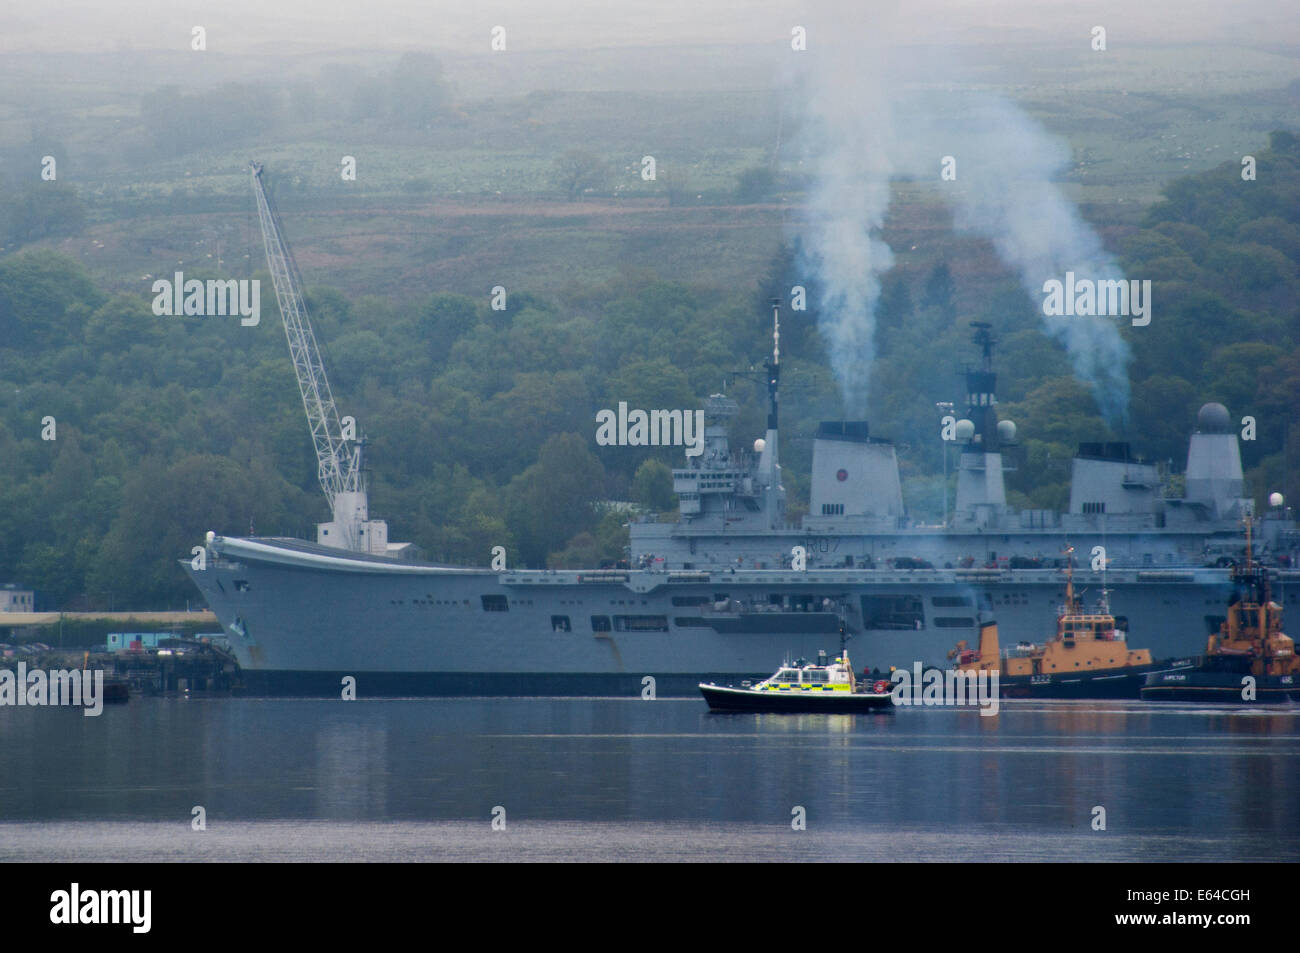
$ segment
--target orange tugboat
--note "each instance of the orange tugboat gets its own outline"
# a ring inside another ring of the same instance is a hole
[[[1233,569],[1232,579],[1236,589],[1229,601],[1226,619],[1208,640],[1206,656],[1196,660],[1195,668],[1179,672],[1162,672],[1148,677],[1141,691],[1142,700],[1155,700],[1249,704],[1281,703],[1300,700],[1300,659],[1296,656],[1293,640],[1282,632],[1282,606],[1271,598],[1268,569],[1252,563],[1249,520],[1246,529],[1246,553],[1244,566]]]
[[[948,655],[960,672],[1000,672],[1000,694],[1010,698],[1137,698],[1147,676],[1193,665],[1192,660],[1153,661],[1149,649],[1129,649],[1126,634],[1110,611],[1105,588],[1096,608],[1087,611],[1073,590],[1072,559],[1067,561],[1065,604],[1059,609],[1055,637],[1042,644],[1023,643],[1000,653],[996,621],[981,621],[978,651],[970,649],[964,640]]]

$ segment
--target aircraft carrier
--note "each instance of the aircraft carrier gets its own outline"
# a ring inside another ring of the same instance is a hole
[[[1244,489],[1238,439],[1227,409],[1213,402],[1201,408],[1190,437],[1182,493],[1173,496],[1163,467],[1137,458],[1127,443],[1082,444],[1073,462],[1069,511],[1015,510],[1006,503],[1004,455],[1015,447],[1015,426],[998,415],[989,326],[975,325],[982,362],[967,373],[966,415],[951,428],[958,460],[955,508],[941,525],[914,524],[904,511],[895,447],[860,421],[824,421],[814,438],[809,512],[797,524],[787,521],[779,455],[779,352],[767,365],[769,408],[766,432],[752,443],[734,447],[728,430],[737,405],[722,394],[707,399],[704,451],[672,472],[681,515],[674,523],[642,518],[631,523],[629,568],[554,571],[447,567],[397,558],[383,521],[369,521],[363,491],[349,531],[340,516],[318,530],[318,541],[208,536],[203,550],[183,564],[226,630],[250,691],[337,694],[343,676],[356,677],[358,694],[641,694],[651,676],[658,694],[692,693],[700,680],[764,677],[780,659],[836,649],[843,628],[859,667],[942,665],[958,639],[975,640],[980,610],[992,609],[1008,642],[1040,640],[1051,631],[1063,589],[1063,552],[1074,548],[1076,589],[1097,593],[1104,585],[1117,620],[1157,659],[1197,653],[1221,619],[1231,590],[1228,565],[1242,551],[1243,519],[1255,518],[1256,559],[1273,567],[1274,591],[1285,605],[1300,596],[1300,534],[1289,512],[1276,505],[1259,519]],[[369,542],[347,551],[327,545],[345,531]]]
[[[853,659],[870,667],[942,665],[958,640],[975,641],[980,612],[991,609],[1010,642],[1037,640],[1052,632],[1063,589],[1060,559],[1069,546],[1080,556],[1076,589],[1108,588],[1117,622],[1157,658],[1195,654],[1218,623],[1231,590],[1228,563],[1241,552],[1242,521],[1253,517],[1231,417],[1219,403],[1202,407],[1189,443],[1183,493],[1174,494],[1161,467],[1135,457],[1125,443],[1084,444],[1074,460],[1069,511],[1014,510],[1006,504],[1004,451],[1014,449],[1016,427],[998,416],[991,327],[973,323],[982,362],[966,374],[966,413],[944,426],[959,459],[955,508],[938,526],[914,523],[904,511],[895,447],[860,421],[823,421],[813,440],[810,511],[796,524],[787,519],[779,451],[779,302],[773,301],[773,351],[766,365],[767,430],[750,445],[732,446],[729,429],[738,405],[721,393],[706,400],[704,446],[694,445],[672,477],[680,511],[674,522],[632,521],[627,568],[565,571],[476,569],[426,564],[409,558],[412,546],[389,542],[387,522],[371,518],[356,421],[338,414],[302,292],[302,281],[256,162],[249,165],[270,272],[332,519],[317,526],[317,541],[209,536],[182,563],[223,626],[251,691],[334,694],[348,675],[365,694],[560,694],[644,692],[693,694],[700,680],[765,677],[782,657],[812,656],[851,637]],[[1276,565],[1274,590],[1284,602],[1297,600],[1300,532],[1278,501],[1255,534],[1258,562]]]

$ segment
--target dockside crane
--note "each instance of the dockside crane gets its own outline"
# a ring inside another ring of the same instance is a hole
[[[386,522],[369,519],[367,486],[363,466],[364,441],[354,439],[354,432],[346,432],[340,419],[301,290],[301,278],[262,180],[262,163],[249,162],[268,265],[317,458],[319,479],[332,513],[332,522],[317,524],[317,542],[321,545],[384,556],[388,548]]]

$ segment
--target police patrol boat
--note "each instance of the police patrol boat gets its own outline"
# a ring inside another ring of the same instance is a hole
[[[712,711],[792,713],[858,713],[891,711],[893,706],[889,682],[885,678],[863,683],[856,680],[847,651],[842,649],[838,656],[828,662],[825,652],[819,652],[817,663],[811,664],[802,659],[793,662],[788,659],[772,676],[754,685],[745,682],[739,687],[702,683],[698,687]]]

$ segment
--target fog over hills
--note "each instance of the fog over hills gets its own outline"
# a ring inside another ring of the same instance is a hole
[[[186,48],[193,24],[206,26],[213,46],[234,53],[428,48],[443,51],[488,51],[487,36],[493,25],[507,26],[511,48],[519,52],[655,45],[761,44],[784,38],[793,24],[823,23],[832,32],[837,21],[856,9],[897,20],[900,42],[926,42],[940,29],[951,38],[977,43],[1043,42],[1102,23],[1119,42],[1180,43],[1190,40],[1258,44],[1273,48],[1295,43],[1300,31],[1291,2],[1279,0],[1238,5],[1201,0],[1140,4],[1111,0],[1083,5],[1065,0],[919,0],[907,3],[777,2],[773,0],[711,0],[703,4],[686,0],[543,0],[488,0],[467,4],[432,4],[419,0],[378,0],[362,4],[292,0],[272,4],[243,0],[215,4],[187,0],[171,3],[155,0],[55,0],[51,3],[10,5],[0,12],[0,50],[9,53],[27,51],[132,51]]]

